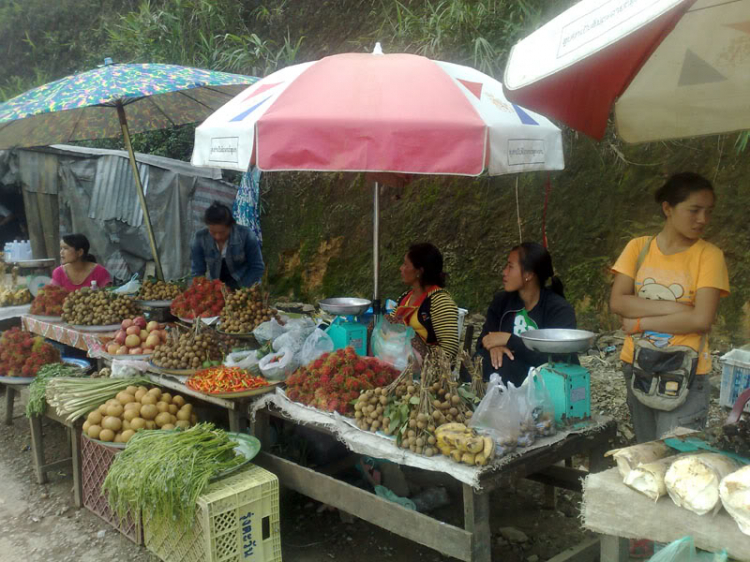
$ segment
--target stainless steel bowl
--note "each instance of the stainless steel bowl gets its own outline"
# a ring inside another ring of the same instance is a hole
[[[342,316],[358,316],[364,313],[372,304],[370,300],[358,298],[328,298],[318,302],[321,309],[333,315]]]
[[[597,335],[589,331],[570,329],[540,329],[527,331],[519,336],[529,350],[540,352],[554,354],[562,354],[580,352],[588,350],[593,346]]]

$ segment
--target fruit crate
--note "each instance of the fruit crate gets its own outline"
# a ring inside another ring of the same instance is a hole
[[[131,516],[122,521],[110,510],[106,497],[102,495],[101,489],[116,455],[121,449],[110,447],[94,442],[84,434],[81,441],[81,463],[83,498],[83,505],[137,545],[143,544],[143,535],[141,525],[136,523]]]
[[[722,369],[722,377],[720,389],[720,405],[724,407],[732,408],[737,400],[738,396],[745,390],[750,387],[750,350],[734,349],[721,357]],[[750,402],[748,402],[744,409],[745,412],[750,412]]]
[[[210,484],[205,492],[197,499],[195,519],[192,528],[188,530],[171,527],[168,532],[155,529],[150,523],[148,514],[144,514],[144,540],[146,548],[165,562],[281,562],[281,546],[278,478],[270,472],[251,464],[248,469]]]

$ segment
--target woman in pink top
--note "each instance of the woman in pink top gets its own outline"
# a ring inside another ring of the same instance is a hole
[[[112,279],[107,269],[96,263],[96,259],[89,251],[90,245],[87,237],[82,234],[72,234],[63,236],[60,246],[60,254],[62,265],[55,269],[52,276],[52,284],[60,286],[70,292],[85,287],[90,287],[92,282],[96,282],[97,287],[103,287],[111,283]]]

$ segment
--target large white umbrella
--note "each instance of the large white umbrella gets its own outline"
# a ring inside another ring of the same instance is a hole
[[[505,71],[504,82],[508,98],[598,139],[603,137],[613,105],[617,131],[624,140],[633,143],[731,132],[750,128],[750,0],[583,0],[514,46]]]

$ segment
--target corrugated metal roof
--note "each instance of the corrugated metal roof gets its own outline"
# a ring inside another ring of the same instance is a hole
[[[143,213],[141,208],[129,159],[118,156],[108,156],[98,156],[92,196],[88,213],[89,218],[101,220],[117,219],[137,227],[143,225]],[[148,192],[150,165],[138,164],[139,173],[145,196]]]

